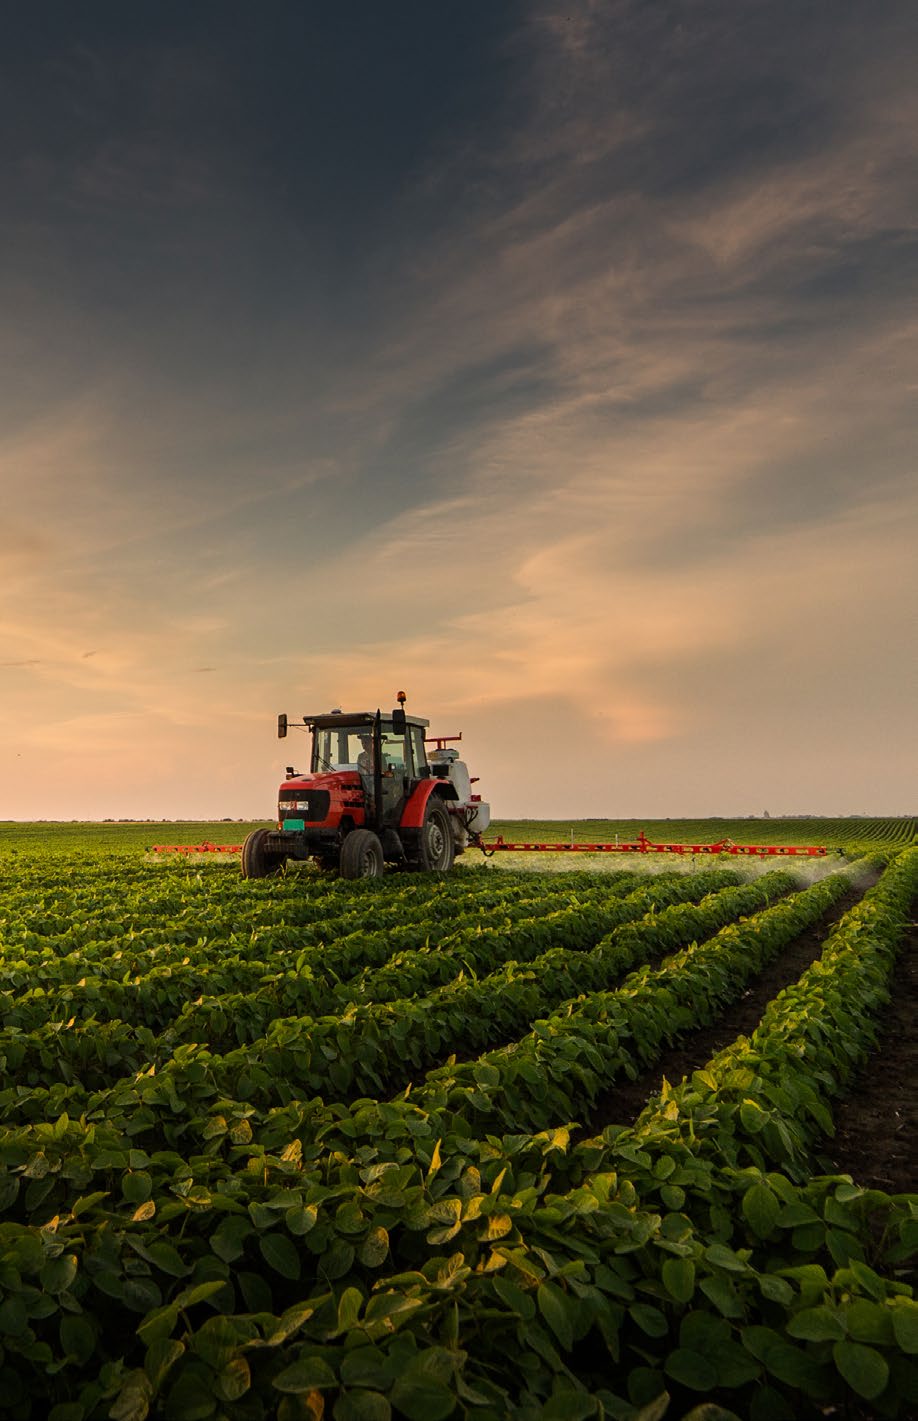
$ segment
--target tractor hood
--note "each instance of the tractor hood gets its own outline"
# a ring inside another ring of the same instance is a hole
[[[360,785],[361,777],[357,770],[343,770],[295,776],[285,780],[280,788],[281,798],[286,791],[294,798],[293,792],[301,789],[305,791],[322,789],[327,790],[337,787]]]
[[[311,827],[316,828],[337,829],[343,815],[358,816],[361,823],[365,806],[365,793],[358,770],[343,770],[290,777],[280,787],[278,793],[278,821],[281,828],[302,830]]]

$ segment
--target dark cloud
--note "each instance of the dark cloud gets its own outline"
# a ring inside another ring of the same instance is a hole
[[[420,369],[421,389],[404,388],[381,446],[359,413],[340,416],[341,392],[365,383],[403,328],[412,329],[449,252],[459,253],[451,278],[482,270],[515,244],[609,205],[519,299],[634,266],[639,282],[623,303],[626,322],[682,321],[701,308],[740,328],[737,297],[762,301],[750,341],[785,346],[794,326],[845,320],[914,274],[906,232],[851,242],[836,228],[782,233],[767,257],[721,270],[685,264],[670,221],[684,203],[702,212],[708,196],[831,147],[864,110],[863,77],[906,41],[916,22],[903,3],[868,21],[858,5],[759,0],[738,10],[729,0],[565,8],[475,5],[461,15],[423,4],[349,11],[281,3],[256,20],[248,5],[210,2],[195,6],[52,5],[18,13],[0,59],[0,152],[7,172],[4,304],[18,333],[9,363],[17,419],[102,381],[115,416],[146,444],[160,479],[206,490],[218,462],[223,485],[245,484],[256,468],[288,465],[295,450],[364,472],[369,509],[392,509],[402,479],[409,502],[426,483],[435,495],[446,448],[565,393],[556,357],[564,326],[537,339],[483,329],[478,351],[466,333],[451,371]],[[691,404],[703,373],[651,394],[619,400],[610,370],[610,399],[620,419],[649,420]],[[644,281],[647,269],[669,264],[673,279]],[[123,474],[128,485],[145,461],[139,451]]]
[[[139,237],[135,263],[168,258],[167,222],[182,222],[182,239],[199,236],[194,227],[210,205],[222,216],[244,204],[255,234],[266,212],[275,223],[286,218],[318,245],[330,281],[384,237],[400,194],[441,146],[485,130],[494,139],[507,78],[506,38],[518,24],[518,6],[478,7],[472,24],[436,7],[411,2],[393,11],[367,6],[349,10],[280,3],[256,19],[248,4],[206,2],[192,8],[168,3],[146,10],[103,3],[88,10],[60,3],[18,14],[6,38],[0,69],[4,81],[2,145],[20,201],[70,219],[69,238],[92,256],[97,223],[106,222],[109,256]],[[266,288],[279,273],[265,271]]]
[[[316,703],[377,695],[378,661],[407,665],[451,707],[457,686],[473,687],[497,740],[503,695],[527,685],[534,728],[549,740],[563,686],[581,685],[634,754],[630,793],[636,806],[652,784],[665,813],[730,741],[730,773],[762,742],[761,785],[796,783],[803,760],[781,737],[800,718],[793,676],[825,717],[846,693],[849,718],[832,743],[839,756],[874,695],[850,671],[858,656],[895,701],[901,658],[876,630],[888,602],[903,608],[911,545],[890,542],[912,515],[917,375],[911,327],[918,273],[918,111],[912,74],[918,9],[902,0],[868,11],[852,0],[614,0],[598,4],[316,7],[283,0],[257,11],[243,2],[49,4],[17,10],[0,49],[2,468],[17,519],[0,537],[20,581],[10,598],[8,656],[37,647],[90,717],[126,700],[174,726],[218,716],[200,676],[264,663],[276,683],[239,677],[224,762],[257,765],[243,722],[293,685]],[[799,613],[833,611],[823,650],[824,684],[807,659],[812,632]],[[59,649],[101,641],[108,653],[80,673]],[[851,633],[851,604],[864,595],[848,565],[872,592],[868,618]],[[7,679],[38,707],[40,677]],[[62,687],[52,686],[39,711],[54,724]],[[163,736],[164,759],[198,755]],[[66,726],[59,743],[83,747],[82,731]],[[903,779],[887,760],[883,794]]]
[[[913,290],[918,279],[918,231],[894,228],[864,236],[826,242],[816,252],[801,253],[783,294],[789,307],[799,312],[803,319],[816,316],[822,323],[840,329],[849,328],[853,316],[862,325],[888,317],[892,309],[900,307],[903,290]]]
[[[195,7],[166,3],[146,10],[105,3],[88,10],[61,3],[19,12],[7,28],[0,60],[0,161],[4,170],[5,220],[0,228],[1,294],[18,334],[10,362],[20,419],[44,407],[50,395],[72,398],[101,378],[124,403],[128,419],[140,417],[141,381],[148,399],[194,388],[215,413],[243,388],[265,408],[290,388],[284,366],[297,369],[296,398],[317,396],[333,370],[367,348],[368,332],[386,308],[391,281],[442,219],[437,204],[403,206],[439,150],[499,132],[507,82],[506,36],[519,24],[517,6],[479,7],[472,22],[440,8],[411,2],[395,11],[365,5],[355,10],[282,3],[256,18],[248,4],[205,2]]]
[[[494,424],[518,418],[551,402],[561,391],[561,377],[552,368],[551,347],[534,343],[509,350],[455,370],[448,378],[414,399],[408,394],[382,448],[372,456],[366,474],[368,503],[366,527],[412,502],[434,502],[463,487],[474,449]]]

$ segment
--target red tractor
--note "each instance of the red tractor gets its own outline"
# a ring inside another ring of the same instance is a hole
[[[448,737],[426,739],[428,720],[405,713],[405,693],[398,692],[398,706],[385,718],[379,710],[348,713],[339,710],[303,717],[303,728],[312,732],[310,773],[298,773],[291,765],[279,790],[277,829],[258,829],[249,834],[242,848],[241,865],[243,877],[263,877],[279,870],[289,860],[315,859],[322,868],[338,870],[344,878],[380,877],[385,865],[448,872],[456,856],[489,825],[489,806],[471,792],[472,781],[456,750],[447,747]],[[288,718],[278,716],[278,738],[288,734]]]

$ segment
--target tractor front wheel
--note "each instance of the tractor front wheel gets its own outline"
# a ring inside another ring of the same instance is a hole
[[[244,878],[263,878],[279,871],[285,861],[278,856],[267,851],[266,842],[269,830],[257,829],[250,832],[243,844],[241,856],[241,873]]]
[[[418,849],[418,867],[426,871],[447,872],[452,866],[454,858],[454,841],[448,812],[441,802],[435,800],[428,802],[423,823],[420,833]]]
[[[340,855],[339,871],[343,878],[349,879],[382,877],[384,868],[384,859],[382,845],[378,836],[369,829],[355,829],[350,832],[344,840]]]

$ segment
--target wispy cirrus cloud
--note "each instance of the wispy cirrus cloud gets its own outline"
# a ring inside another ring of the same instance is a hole
[[[198,72],[196,38],[85,46],[66,60],[66,93],[81,97],[91,118],[63,145],[43,122],[20,157],[17,220],[5,231],[5,308],[14,315],[0,347],[13,369],[0,465],[11,523],[0,525],[0,557],[10,592],[0,628],[0,654],[37,745],[131,769],[133,793],[165,794],[162,765],[174,776],[175,809],[207,802],[210,776],[235,786],[240,812],[256,812],[277,755],[261,728],[279,704],[385,700],[385,677],[408,681],[415,706],[447,717],[462,713],[478,738],[480,760],[503,812],[541,813],[535,784],[507,768],[517,737],[566,757],[562,813],[756,809],[774,789],[785,802],[772,808],[901,808],[911,692],[901,651],[910,634],[918,500],[914,491],[915,389],[918,388],[918,118],[905,42],[916,24],[906,5],[885,17],[761,2],[698,8],[547,5],[491,21],[480,60],[460,58],[450,109],[437,108],[423,142],[414,116],[392,103],[378,112],[374,171],[363,148],[329,129],[328,153],[297,152],[276,125],[264,96],[239,89],[246,66],[231,26]],[[98,95],[119,93],[119,62],[138,77],[138,103],[117,134],[98,118]],[[51,173],[67,195],[76,271],[42,197]],[[863,727],[883,708],[889,734],[878,763],[862,753]],[[277,94],[277,122],[299,111],[300,91]],[[254,106],[245,137],[229,97]]]

